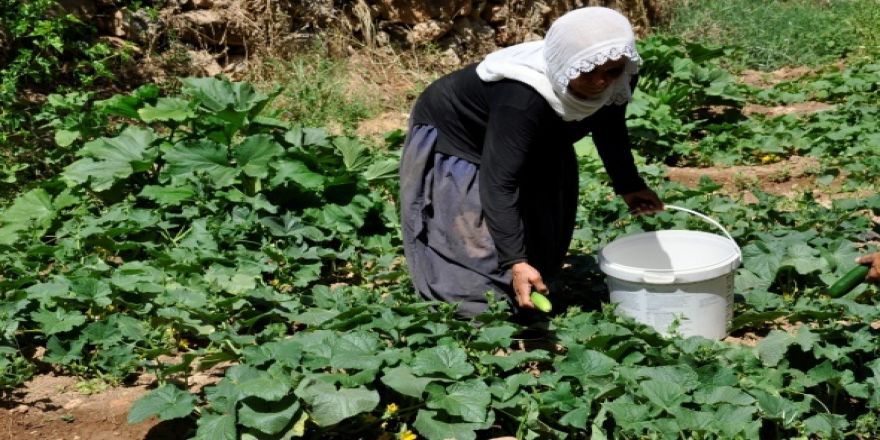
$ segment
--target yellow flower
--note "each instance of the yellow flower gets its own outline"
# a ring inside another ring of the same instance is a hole
[[[762,156],[761,156],[760,160],[762,164],[766,164],[775,162],[779,160],[778,156],[774,154],[766,154]]]
[[[406,430],[400,434],[398,438],[400,440],[417,440],[418,436],[414,433],[412,431]]]
[[[395,403],[391,403],[387,405],[386,409],[386,413],[391,414],[393,414],[397,412],[399,408],[397,404]]]

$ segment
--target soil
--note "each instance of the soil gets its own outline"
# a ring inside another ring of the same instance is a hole
[[[54,440],[125,440],[129,439],[166,440],[190,438],[195,431],[195,425],[192,419],[180,419],[161,422],[155,417],[136,424],[129,424],[127,419],[130,406],[157,385],[156,377],[148,373],[141,374],[123,386],[100,386],[100,382],[89,383],[72,376],[59,376],[50,372],[36,375],[12,393],[0,396],[0,440],[21,440],[25,439]],[[174,377],[168,379],[186,387],[192,392],[199,392],[206,386],[214,384],[221,379],[229,363],[222,363],[200,371],[194,371],[186,379]],[[178,363],[182,359],[162,356],[159,361],[168,364]]]
[[[58,377],[51,375],[41,375],[35,377],[10,396],[5,396],[0,406],[0,439],[7,440],[37,439],[42,440],[57,440],[173,439],[176,430],[167,423],[160,423],[155,419],[134,425],[127,424],[127,414],[132,403],[147,392],[147,386],[118,387],[94,394],[82,394],[76,390],[77,379],[72,377]]]
[[[816,158],[808,157],[792,156],[786,160],[766,165],[721,167],[668,167],[668,175],[670,180],[691,187],[697,186],[701,178],[705,176],[722,186],[722,192],[734,196],[739,196],[747,203],[757,202],[755,196],[751,193],[751,189],[757,186],[764,191],[773,194],[787,196],[792,196],[807,190],[813,191],[818,198],[826,197],[824,192],[816,188],[815,179],[815,171],[819,169],[820,164]]]
[[[782,82],[791,81],[795,80],[812,72],[811,68],[802,66],[796,67],[786,67],[770,72],[751,70],[746,70],[740,73],[739,78],[741,82],[756,87],[763,88],[767,88]]]

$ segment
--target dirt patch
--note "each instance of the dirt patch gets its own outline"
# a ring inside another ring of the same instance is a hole
[[[754,70],[745,70],[739,74],[740,79],[743,83],[754,87],[763,88],[771,87],[782,82],[791,81],[804,76],[812,72],[811,68],[803,66],[798,67],[786,67],[770,72]]]
[[[399,129],[406,130],[409,114],[397,111],[389,111],[381,114],[376,117],[361,122],[358,126],[356,133],[358,136],[370,138],[381,143],[386,133]]]
[[[753,332],[747,332],[740,336],[729,336],[721,340],[724,342],[735,345],[742,345],[750,347],[756,347],[757,345],[763,338],[759,336]]]
[[[756,114],[760,114],[773,117],[791,114],[795,115],[808,114],[831,109],[835,106],[821,102],[807,101],[809,102],[794,103],[782,106],[766,106],[755,104],[749,104],[744,107],[742,111],[744,115],[749,116]]]
[[[162,429],[156,419],[134,425],[127,424],[127,415],[131,404],[147,392],[147,386],[115,387],[96,394],[83,394],[76,390],[77,379],[72,377],[58,377],[50,375],[36,376],[11,395],[5,398],[0,409],[0,439],[38,439],[43,440],[68,439],[96,440],[176,438],[169,431],[167,437],[157,436]]]
[[[52,440],[101,440],[142,439],[157,440],[189,438],[196,428],[192,419],[180,419],[161,422],[155,417],[137,424],[128,424],[127,419],[131,405],[157,385],[156,376],[145,373],[138,376],[129,386],[106,387],[82,382],[75,377],[46,374],[36,376],[17,389],[0,400],[0,440],[23,440],[27,439]],[[230,363],[225,362],[200,371],[194,371],[187,377],[174,377],[169,379],[197,394],[206,386],[218,383]],[[165,357],[162,361],[169,364],[179,363],[181,358]],[[81,392],[90,388],[93,392]]]
[[[772,164],[748,166],[714,167],[703,168],[697,167],[670,167],[667,172],[670,180],[691,187],[698,186],[701,179],[704,175],[723,187],[722,191],[731,195],[740,195],[748,203],[754,203],[758,201],[751,192],[751,188],[758,187],[768,193],[785,196],[791,196],[807,191],[813,191],[817,196],[821,195],[816,187],[816,172],[821,168],[818,159],[810,157],[791,156],[788,160]],[[837,185],[836,181],[829,186]]]

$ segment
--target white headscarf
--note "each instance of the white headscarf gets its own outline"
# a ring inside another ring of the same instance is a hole
[[[557,114],[567,121],[582,120],[609,104],[622,104],[631,101],[630,79],[638,70],[641,59],[636,50],[634,33],[628,19],[612,9],[601,7],[585,7],[568,12],[556,20],[551,26],[544,40],[519,44],[489,54],[477,67],[477,72],[481,80],[491,82],[509,78],[529,85],[544,97]],[[597,97],[588,99],[578,98],[567,89],[569,81],[610,60],[617,60],[624,56],[628,61],[622,74]]]

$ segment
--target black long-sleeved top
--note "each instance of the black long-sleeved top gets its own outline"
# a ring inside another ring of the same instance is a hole
[[[526,259],[522,220],[518,205],[519,190],[525,174],[524,169],[531,154],[540,154],[541,149],[568,148],[590,133],[617,194],[623,194],[647,188],[635,166],[625,122],[626,105],[608,105],[581,121],[563,121],[538,92],[526,84],[512,80],[485,82],[479,79],[474,64],[436,80],[424,91],[413,110],[411,122],[416,125],[422,124],[434,126],[438,132],[436,151],[468,160],[480,166],[480,195],[483,211],[498,253],[499,266],[504,267]]]

